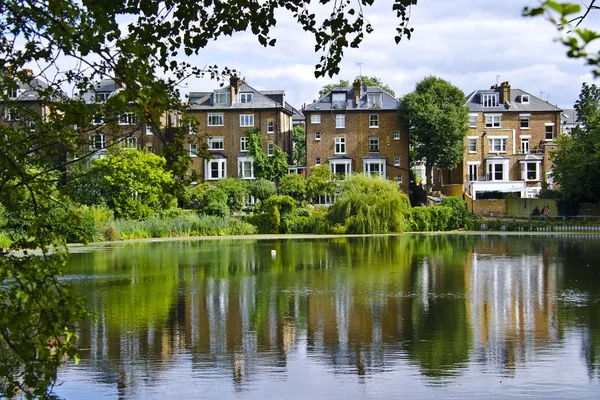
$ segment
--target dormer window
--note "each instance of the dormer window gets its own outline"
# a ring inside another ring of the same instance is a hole
[[[97,103],[104,103],[109,97],[111,93],[112,92],[96,92],[96,94],[95,99]]]
[[[482,103],[481,103],[483,107],[497,107],[498,105],[498,93],[485,93],[481,95]]]
[[[229,104],[229,93],[227,92],[214,92],[213,95],[213,104]]]
[[[243,104],[247,103],[251,103],[253,98],[253,93],[240,93],[240,103],[244,103]]]
[[[526,104],[528,104],[530,101],[530,96],[528,95],[521,95],[521,103]]]
[[[9,89],[8,94],[8,98],[11,99],[16,99],[19,97],[20,93],[19,89]]]
[[[382,106],[382,97],[381,93],[371,93],[373,94],[368,94],[368,107],[371,108],[381,108]]]
[[[334,109],[343,109],[346,103],[346,93],[333,93],[332,96],[332,105]]]

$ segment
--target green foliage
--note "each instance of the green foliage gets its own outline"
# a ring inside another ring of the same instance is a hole
[[[218,216],[224,218],[230,214],[230,210],[227,204],[228,200],[227,193],[220,189],[216,187],[210,187],[204,194],[201,201],[200,208],[199,212],[208,215]]]
[[[300,126],[295,126],[292,131],[293,148],[292,155],[292,160],[295,165],[306,165],[306,134],[305,129]]]
[[[254,159],[253,165],[255,177],[266,179],[270,181],[274,181],[279,179],[287,173],[288,167],[288,157],[286,153],[281,150],[279,146],[274,146],[274,154],[269,156],[263,151],[262,138],[259,128],[253,128],[244,132],[248,135],[248,154],[252,156]]]
[[[128,150],[111,154],[106,157],[98,159],[92,163],[88,171],[83,174],[70,174],[70,184],[73,191],[75,200],[88,205],[94,205],[105,204],[114,211],[116,217],[121,218],[143,219],[148,217],[154,212],[167,208],[173,198],[170,194],[174,181],[170,173],[165,170],[165,159],[154,154],[133,150]],[[89,193],[94,193],[93,197],[89,197]]]
[[[410,230],[415,232],[444,231],[451,230],[463,227],[470,230],[472,227],[472,222],[466,211],[466,202],[464,206],[459,202],[465,202],[459,198],[454,198],[459,201],[452,201],[442,205],[430,207],[415,207],[411,209],[409,214]]]
[[[594,84],[590,85],[584,82],[579,98],[575,104],[575,109],[582,125],[574,128],[570,136],[562,135],[556,140],[557,149],[550,154],[553,162],[552,175],[565,197],[574,199],[580,202],[587,202],[596,203],[600,202],[600,88]]]
[[[215,187],[221,190],[227,195],[227,205],[232,212],[241,211],[245,204],[245,200],[249,193],[248,183],[240,178],[229,177],[225,179],[218,180]]]
[[[253,196],[260,201],[263,201],[276,194],[277,190],[275,184],[268,180],[263,178],[259,178],[251,182],[249,186],[249,193]]]
[[[564,197],[557,200],[556,204],[559,215],[566,216],[574,216],[578,215],[579,211],[580,203],[576,198],[570,197]]]
[[[362,85],[371,86],[375,86],[379,87],[392,96],[395,97],[395,92],[389,86],[385,84],[377,77],[361,76],[357,76],[354,80],[360,80]],[[341,87],[352,87],[353,83],[346,80],[340,80],[339,83],[335,83],[324,85],[319,92],[319,97],[323,97],[334,89]]]
[[[587,64],[593,67],[592,71],[596,77],[600,76],[600,51],[596,50],[600,37],[600,33],[596,30],[585,27],[583,23],[590,14],[598,10],[598,6],[594,5],[594,1],[583,3],[585,8],[583,11],[580,4],[573,3],[564,3],[551,0],[543,1],[539,6],[531,8],[525,7],[523,11],[523,15],[532,17],[544,15],[556,28],[559,34],[558,40],[562,42],[567,48],[567,56],[570,58],[580,58],[586,61]]]
[[[282,177],[279,182],[279,193],[283,195],[287,195],[293,198],[298,201],[302,201],[305,197],[307,190],[307,184],[305,179],[302,175],[298,174],[289,174]]]
[[[317,196],[324,195],[330,195],[336,193],[336,188],[335,175],[330,170],[328,165],[320,165],[311,167],[309,176],[306,182],[307,195],[309,199],[314,200]]]
[[[345,232],[367,234],[404,232],[406,227],[404,216],[410,208],[408,197],[399,191],[395,183],[379,177],[360,175],[354,175],[344,180],[341,186],[341,192],[334,204],[330,207],[328,216],[330,221],[345,227]]]
[[[398,110],[398,116],[401,124],[409,127],[410,143],[413,149],[415,159],[426,161],[427,188],[430,192],[433,185],[431,181],[431,171],[434,165],[446,169],[452,168],[463,158],[463,139],[468,131],[468,109],[465,104],[465,95],[461,90],[444,80],[436,77],[430,76],[418,82],[414,91],[404,96]]]
[[[445,229],[452,230],[461,228],[465,228],[465,225],[468,224],[468,206],[466,202],[460,197],[456,196],[446,196],[442,201],[441,206],[446,206],[450,208],[451,212],[448,223]]]
[[[17,256],[4,253],[0,260],[0,280],[2,284],[0,291],[0,374],[0,389],[2,397],[15,398],[22,396],[26,398],[44,398],[56,379],[57,370],[65,357],[76,359],[76,335],[75,322],[83,320],[87,315],[79,302],[59,279],[65,260],[65,253],[58,251],[54,255],[44,254],[40,256],[33,255]]]

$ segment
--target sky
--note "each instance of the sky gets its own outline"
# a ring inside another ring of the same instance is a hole
[[[251,33],[240,33],[211,42],[199,55],[187,60],[199,66],[216,64],[238,70],[250,86],[258,90],[285,90],[287,102],[298,108],[317,100],[321,86],[344,79],[351,81],[360,74],[378,77],[393,89],[397,97],[412,92],[417,82],[430,75],[443,78],[461,89],[466,95],[477,89],[486,89],[498,82],[509,81],[511,87],[521,89],[562,108],[572,108],[578,96],[583,82],[596,83],[588,66],[581,60],[567,59],[565,46],[555,40],[558,35],[554,26],[543,18],[527,18],[522,16],[523,7],[537,5],[537,0],[504,0],[500,1],[478,0],[421,0],[411,10],[410,24],[414,29],[411,40],[404,39],[396,46],[394,39],[397,22],[391,0],[376,0],[374,6],[365,8],[365,15],[376,31],[366,37],[359,49],[347,49],[344,54],[340,74],[332,78],[314,78],[314,65],[318,63],[321,54],[314,51],[314,38],[299,27],[290,15],[283,10],[277,14],[277,26],[272,32],[277,41],[275,47],[263,48]],[[181,90],[183,94],[193,91],[212,91],[220,86],[217,82],[207,78],[189,80]]]

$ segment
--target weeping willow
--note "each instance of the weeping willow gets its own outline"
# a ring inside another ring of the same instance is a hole
[[[336,201],[329,209],[328,217],[331,221],[344,227],[346,233],[366,234],[389,233],[397,233],[406,231],[405,214],[410,210],[410,203],[408,197],[400,191],[394,182],[378,177],[362,175],[353,175],[342,183],[341,192]]]

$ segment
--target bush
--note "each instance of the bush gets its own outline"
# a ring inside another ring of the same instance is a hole
[[[565,197],[557,200],[557,208],[559,215],[566,216],[574,216],[578,215],[579,211],[579,202],[577,199],[570,197]]]
[[[462,228],[465,228],[465,224],[467,224],[468,216],[468,206],[466,202],[460,197],[456,196],[447,196],[442,201],[441,206],[445,206],[450,207],[451,211],[446,229],[451,230]]]
[[[287,195],[293,198],[298,201],[302,201],[306,194],[306,181],[302,175],[298,174],[289,174],[282,177],[279,182],[279,193],[282,195]]]
[[[248,196],[249,190],[247,182],[237,177],[228,177],[228,178],[217,181],[216,187],[226,193],[227,197],[227,205],[231,211],[241,211],[245,203],[244,199]]]
[[[226,193],[222,190],[215,187],[212,187],[206,191],[202,199],[200,212],[207,215],[211,215],[215,216],[224,217],[229,216],[230,210],[227,204],[228,197]]]
[[[400,191],[395,183],[382,178],[363,175],[353,175],[343,182],[341,192],[335,202],[329,209],[328,217],[331,222],[345,227],[344,231],[348,233],[356,233],[365,234],[402,232],[406,230],[406,223],[404,215],[410,210],[409,198]]]
[[[263,201],[274,195],[276,195],[277,191],[274,183],[264,178],[261,178],[250,182],[249,193],[257,199]]]
[[[410,230],[417,232],[424,232],[432,230],[431,219],[431,214],[428,207],[415,207],[410,210]]]

